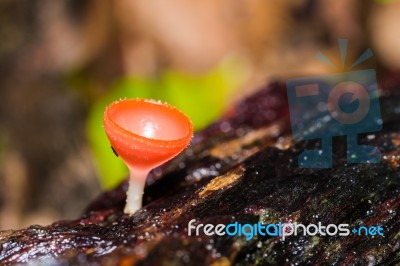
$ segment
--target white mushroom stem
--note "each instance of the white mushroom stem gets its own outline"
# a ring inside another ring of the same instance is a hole
[[[137,211],[142,207],[142,199],[147,176],[148,175],[148,171],[138,171],[129,167],[129,187],[127,193],[127,197],[126,204],[124,209],[124,213],[131,215],[135,213]]]

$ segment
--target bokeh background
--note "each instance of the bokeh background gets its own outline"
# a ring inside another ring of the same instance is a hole
[[[102,119],[104,107],[113,100],[126,97],[147,97],[166,101],[180,108],[191,117],[198,131],[222,114],[228,106],[273,79],[320,74],[336,71],[314,59],[316,52],[321,49],[334,63],[339,61],[337,38],[349,38],[349,48],[346,64],[351,64],[366,48],[374,50],[375,58],[362,66],[376,68],[381,73],[399,70],[400,64],[400,1],[391,0],[208,0],[204,1],[186,0],[155,0],[151,1],[133,0],[0,0],[0,230],[23,227],[32,224],[44,225],[60,219],[72,219],[78,217],[86,205],[104,189],[115,187],[126,175],[127,170],[113,154],[103,132]]]

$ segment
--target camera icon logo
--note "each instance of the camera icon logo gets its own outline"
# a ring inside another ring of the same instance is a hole
[[[357,135],[363,133],[376,132],[382,130],[382,122],[379,103],[378,89],[375,69],[352,71],[320,76],[290,79],[286,83],[293,139],[300,140],[321,139],[321,149],[304,151],[299,155],[298,162],[300,168],[332,168],[332,137],[337,136],[347,136],[347,163],[380,163],[381,155],[378,149],[374,146],[358,144]],[[358,64],[373,55],[368,49],[353,65]],[[347,40],[339,40],[343,62]]]

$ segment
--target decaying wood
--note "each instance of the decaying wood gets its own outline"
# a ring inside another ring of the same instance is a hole
[[[334,167],[330,169],[302,169],[297,166],[297,155],[304,149],[319,146],[318,141],[296,142],[291,139],[284,83],[273,83],[238,104],[230,110],[218,121],[196,135],[190,148],[177,158],[151,173],[144,197],[144,208],[130,217],[122,212],[125,198],[126,182],[113,191],[106,192],[90,205],[81,218],[74,221],[61,221],[46,227],[34,226],[21,230],[0,232],[0,257],[2,264],[23,263],[41,260],[53,265],[130,265],[136,263],[140,265],[205,265],[244,265],[322,264],[326,265],[337,264],[382,264],[387,265],[400,263],[400,224],[399,220],[400,190],[399,166],[400,152],[400,92],[387,88],[381,98],[381,108],[385,129],[368,137],[368,143],[379,147],[383,155],[381,164],[367,164],[347,165],[345,157],[346,141],[343,137],[334,138]],[[384,229],[384,237],[351,236],[293,236],[283,242],[279,237],[258,236],[247,242],[244,236],[188,236],[187,225],[191,219],[196,219],[196,223],[226,224],[231,222],[252,223],[262,222],[267,223],[287,222],[335,224],[347,223],[353,226],[366,225],[381,225]],[[367,141],[367,133],[360,137],[361,142]]]

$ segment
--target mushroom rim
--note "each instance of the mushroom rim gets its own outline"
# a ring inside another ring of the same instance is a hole
[[[123,99],[115,101],[108,105],[105,111],[104,120],[104,124],[106,124],[107,120],[113,125],[121,132],[126,134],[134,139],[137,139],[138,141],[159,146],[181,146],[180,144],[186,143],[189,144],[193,136],[193,126],[190,118],[178,109],[167,103],[162,102],[150,99],[134,98],[132,99]],[[112,108],[121,103],[122,102],[142,102],[155,105],[158,105],[164,108],[166,108],[174,112],[178,115],[178,120],[184,121],[187,132],[183,137],[175,139],[169,140],[163,140],[152,138],[148,138],[140,135],[128,130],[116,122],[111,116],[109,112]],[[184,118],[180,120],[179,118]]]

